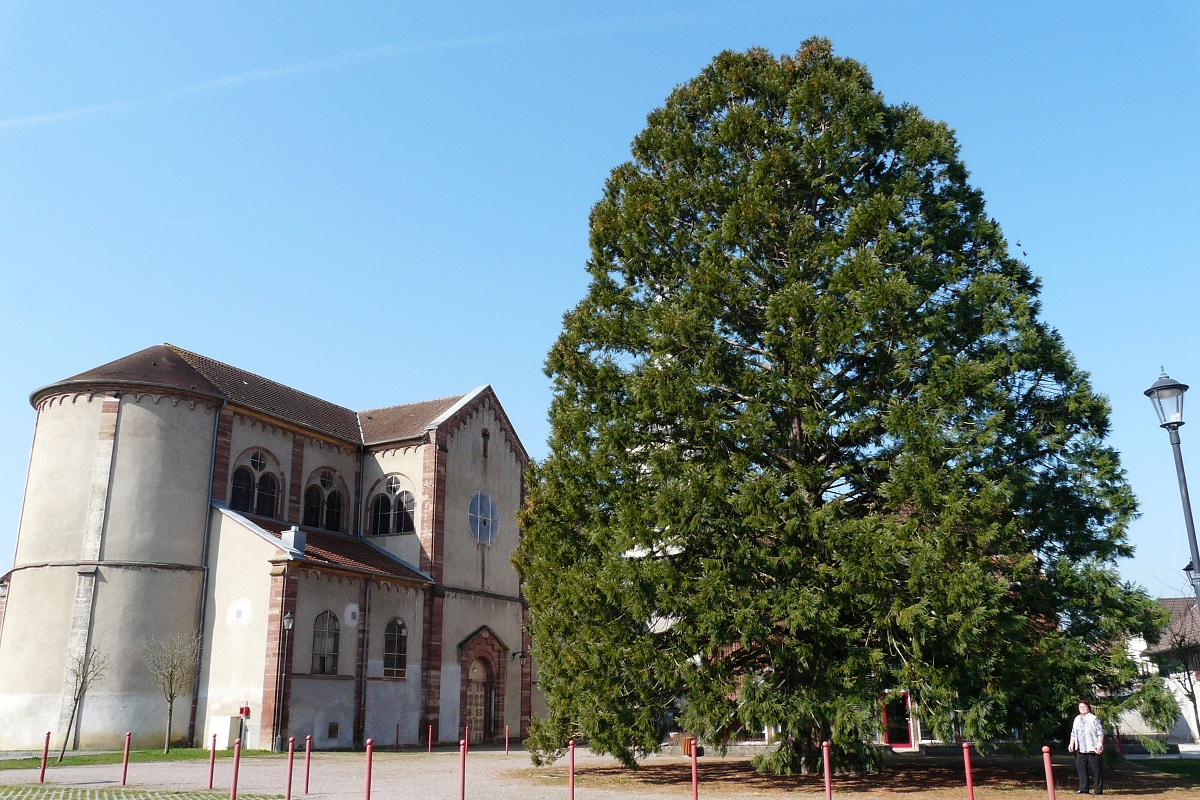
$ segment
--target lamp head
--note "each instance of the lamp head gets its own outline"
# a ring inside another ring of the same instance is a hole
[[[1163,372],[1158,380],[1148,389],[1144,393],[1151,401],[1160,420],[1160,426],[1170,429],[1176,429],[1183,424],[1183,405],[1184,395],[1189,387],[1170,378]]]

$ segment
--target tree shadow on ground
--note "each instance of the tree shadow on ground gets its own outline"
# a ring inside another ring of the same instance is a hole
[[[871,775],[833,775],[832,782],[834,793],[851,793],[861,796],[881,795],[926,795],[944,792],[965,793],[965,776],[962,759],[951,756],[912,756],[889,757],[883,772]],[[711,758],[701,758],[698,764],[698,777],[705,793],[751,792],[774,793],[824,793],[824,781],[821,775],[774,776],[756,773],[747,757]],[[691,768],[689,760],[654,760],[645,761],[634,771],[617,765],[579,767],[576,771],[577,783],[601,787],[690,788]],[[971,757],[974,783],[978,789],[1009,791],[1030,790],[1046,794],[1044,765],[1040,757],[976,756]],[[1107,788],[1123,796],[1170,794],[1176,796],[1193,785],[1188,781],[1123,762],[1105,773]],[[1053,762],[1056,791],[1073,792],[1077,780],[1073,760],[1059,757]],[[566,766],[558,765],[529,771],[543,778],[567,780]]]

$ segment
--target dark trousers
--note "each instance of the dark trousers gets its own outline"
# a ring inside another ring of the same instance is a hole
[[[1103,790],[1103,777],[1101,759],[1101,754],[1091,752],[1087,753],[1076,751],[1076,766],[1079,779],[1079,789],[1086,792],[1088,788],[1088,774],[1090,770],[1092,777],[1093,789],[1098,793]]]

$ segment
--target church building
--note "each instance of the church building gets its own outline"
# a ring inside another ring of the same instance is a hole
[[[528,456],[493,390],[488,385],[460,395],[358,412],[165,343],[49,385],[31,396],[37,419],[13,568],[0,582],[0,750],[40,748],[48,730],[59,747],[72,711],[73,669],[91,652],[103,653],[110,665],[82,700],[68,747],[116,748],[131,731],[135,747],[161,744],[166,728],[166,702],[146,664],[145,646],[180,634],[197,637],[196,678],[175,701],[173,739],[199,746],[240,736],[246,748],[266,748],[311,735],[314,748],[352,748],[372,739],[379,745],[498,740],[525,737],[530,722],[532,675],[520,582],[511,562]]]

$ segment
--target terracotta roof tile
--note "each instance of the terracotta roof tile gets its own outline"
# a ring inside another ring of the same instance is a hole
[[[355,537],[315,530],[297,525],[306,535],[303,557],[306,561],[334,567],[348,568],[357,571],[390,576],[408,581],[431,585],[433,581],[406,563],[375,547]],[[285,522],[246,515],[241,515],[277,538],[281,538],[282,532],[293,526]]]
[[[463,394],[360,412],[337,405],[263,377],[170,344],[160,344],[39,389],[30,398],[36,404],[41,396],[74,386],[103,388],[129,385],[183,390],[195,394],[219,399],[344,441],[370,445],[420,437],[427,427],[469,396]]]
[[[360,442],[357,415],[353,411],[276,382],[172,345],[167,346],[225,395],[232,402],[320,432],[351,441]]]
[[[1197,602],[1195,597],[1185,597],[1183,598],[1159,598],[1157,602],[1166,608],[1170,614],[1170,620],[1160,639],[1157,643],[1148,646],[1144,652],[1146,656],[1169,652],[1184,647],[1193,647],[1200,643],[1200,615],[1197,611]]]
[[[362,432],[363,443],[367,445],[418,437],[423,434],[427,426],[459,402],[466,394],[360,412],[358,416]]]

